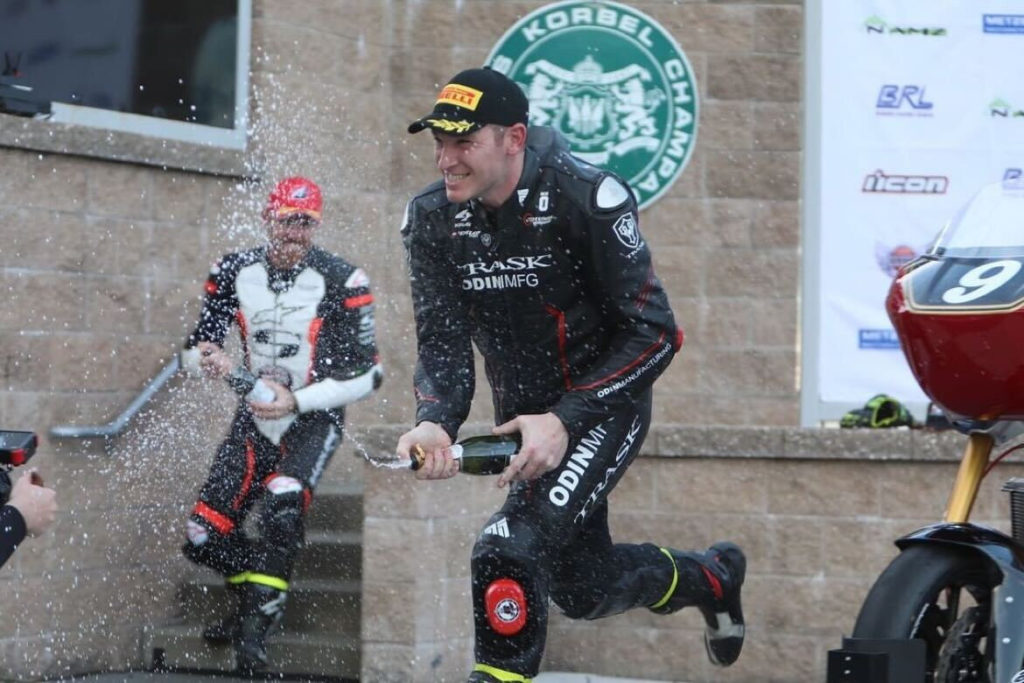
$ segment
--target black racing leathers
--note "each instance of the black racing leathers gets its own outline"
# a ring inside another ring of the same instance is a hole
[[[439,422],[454,439],[467,414],[475,383],[470,337],[482,352],[499,424],[519,414],[554,412],[569,431],[569,447],[559,466],[534,481],[514,483],[502,508],[489,520],[474,544],[472,563],[476,669],[490,675],[532,676],[537,673],[545,646],[548,598],[572,618],[597,618],[656,603],[672,585],[673,565],[655,545],[613,544],[608,530],[607,497],[638,452],[650,423],[652,383],[670,362],[682,339],[638,228],[635,198],[620,180],[569,155],[564,140],[550,129],[531,128],[518,190],[493,214],[477,203],[450,204],[441,183],[433,185],[409,203],[403,234],[409,259],[419,350],[415,379],[418,421]]]
[[[266,247],[226,255],[212,268],[198,325],[188,339],[181,357],[186,368],[198,365],[198,343],[205,341],[222,345],[231,326],[238,325],[247,366],[256,376],[266,375],[292,388],[298,413],[274,420],[255,419],[242,397],[228,435],[219,448],[189,522],[185,555],[231,577],[250,571],[277,588],[286,585],[302,535],[302,518],[318,481],[343,437],[344,405],[369,395],[381,383],[374,332],[373,301],[366,273],[338,257],[314,246],[297,266],[288,270],[276,269],[267,260]],[[241,529],[246,516],[256,501],[262,501],[261,539],[251,542]]]
[[[26,535],[26,523],[19,510],[12,505],[3,505],[0,509],[0,567],[4,564],[15,551]]]
[[[483,354],[498,423],[519,414],[555,412],[573,436],[579,436],[606,417],[625,407],[663,371],[683,340],[661,285],[652,269],[650,253],[638,230],[636,199],[615,177],[570,155],[563,138],[549,128],[530,128],[524,170],[516,192],[493,214],[475,201],[455,205],[447,200],[443,183],[434,183],[409,203],[402,233],[409,260],[419,351],[415,377],[417,420],[441,423],[453,438],[468,414],[475,383],[471,338]]]

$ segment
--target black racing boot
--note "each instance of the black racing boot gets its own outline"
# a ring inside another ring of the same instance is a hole
[[[248,583],[244,586],[240,603],[237,629],[234,635],[237,669],[244,674],[258,673],[267,667],[267,658],[265,638],[282,622],[287,593],[264,585]]]
[[[729,666],[737,660],[743,645],[745,629],[740,597],[741,589],[745,577],[746,561],[743,552],[733,543],[725,542],[712,545],[704,554],[662,549],[675,563],[674,585],[671,593],[649,608],[656,613],[667,614],[695,604],[701,612],[706,622],[705,643],[708,656],[712,663],[719,666]]]
[[[233,644],[238,628],[240,616],[238,606],[229,615],[216,622],[208,625],[202,632],[202,637],[207,644],[218,646]],[[227,583],[226,588],[235,603],[239,602],[240,584]]]
[[[216,622],[209,624],[202,632],[202,638],[207,644],[217,646],[230,645],[234,640],[238,630],[239,620],[239,616],[237,612],[233,613]]]

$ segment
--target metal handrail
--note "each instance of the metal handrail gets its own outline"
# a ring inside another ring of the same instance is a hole
[[[166,382],[179,370],[181,365],[179,355],[175,354],[172,359],[142,390],[138,395],[120,415],[106,425],[88,426],[61,425],[52,427],[49,432],[52,437],[63,438],[83,438],[100,437],[109,438],[120,434],[128,423]]]

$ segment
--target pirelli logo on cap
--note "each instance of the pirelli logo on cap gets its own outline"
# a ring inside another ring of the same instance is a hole
[[[437,104],[443,103],[450,104],[475,111],[482,95],[482,91],[468,87],[452,83],[445,86],[438,97]]]

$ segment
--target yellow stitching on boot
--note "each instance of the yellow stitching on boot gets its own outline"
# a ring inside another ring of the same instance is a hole
[[[267,586],[282,591],[287,591],[289,586],[288,582],[280,578],[264,574],[253,572],[247,572],[246,582]]]
[[[675,591],[678,581],[679,574],[675,561],[670,552],[664,548],[659,548],[670,560],[673,565],[673,577],[669,588],[665,595],[657,602],[649,607],[649,609],[656,609],[661,607],[666,604]]]
[[[474,667],[474,671],[478,671],[486,673],[504,683],[530,683],[531,679],[518,674],[500,669],[484,664],[477,663]]]

